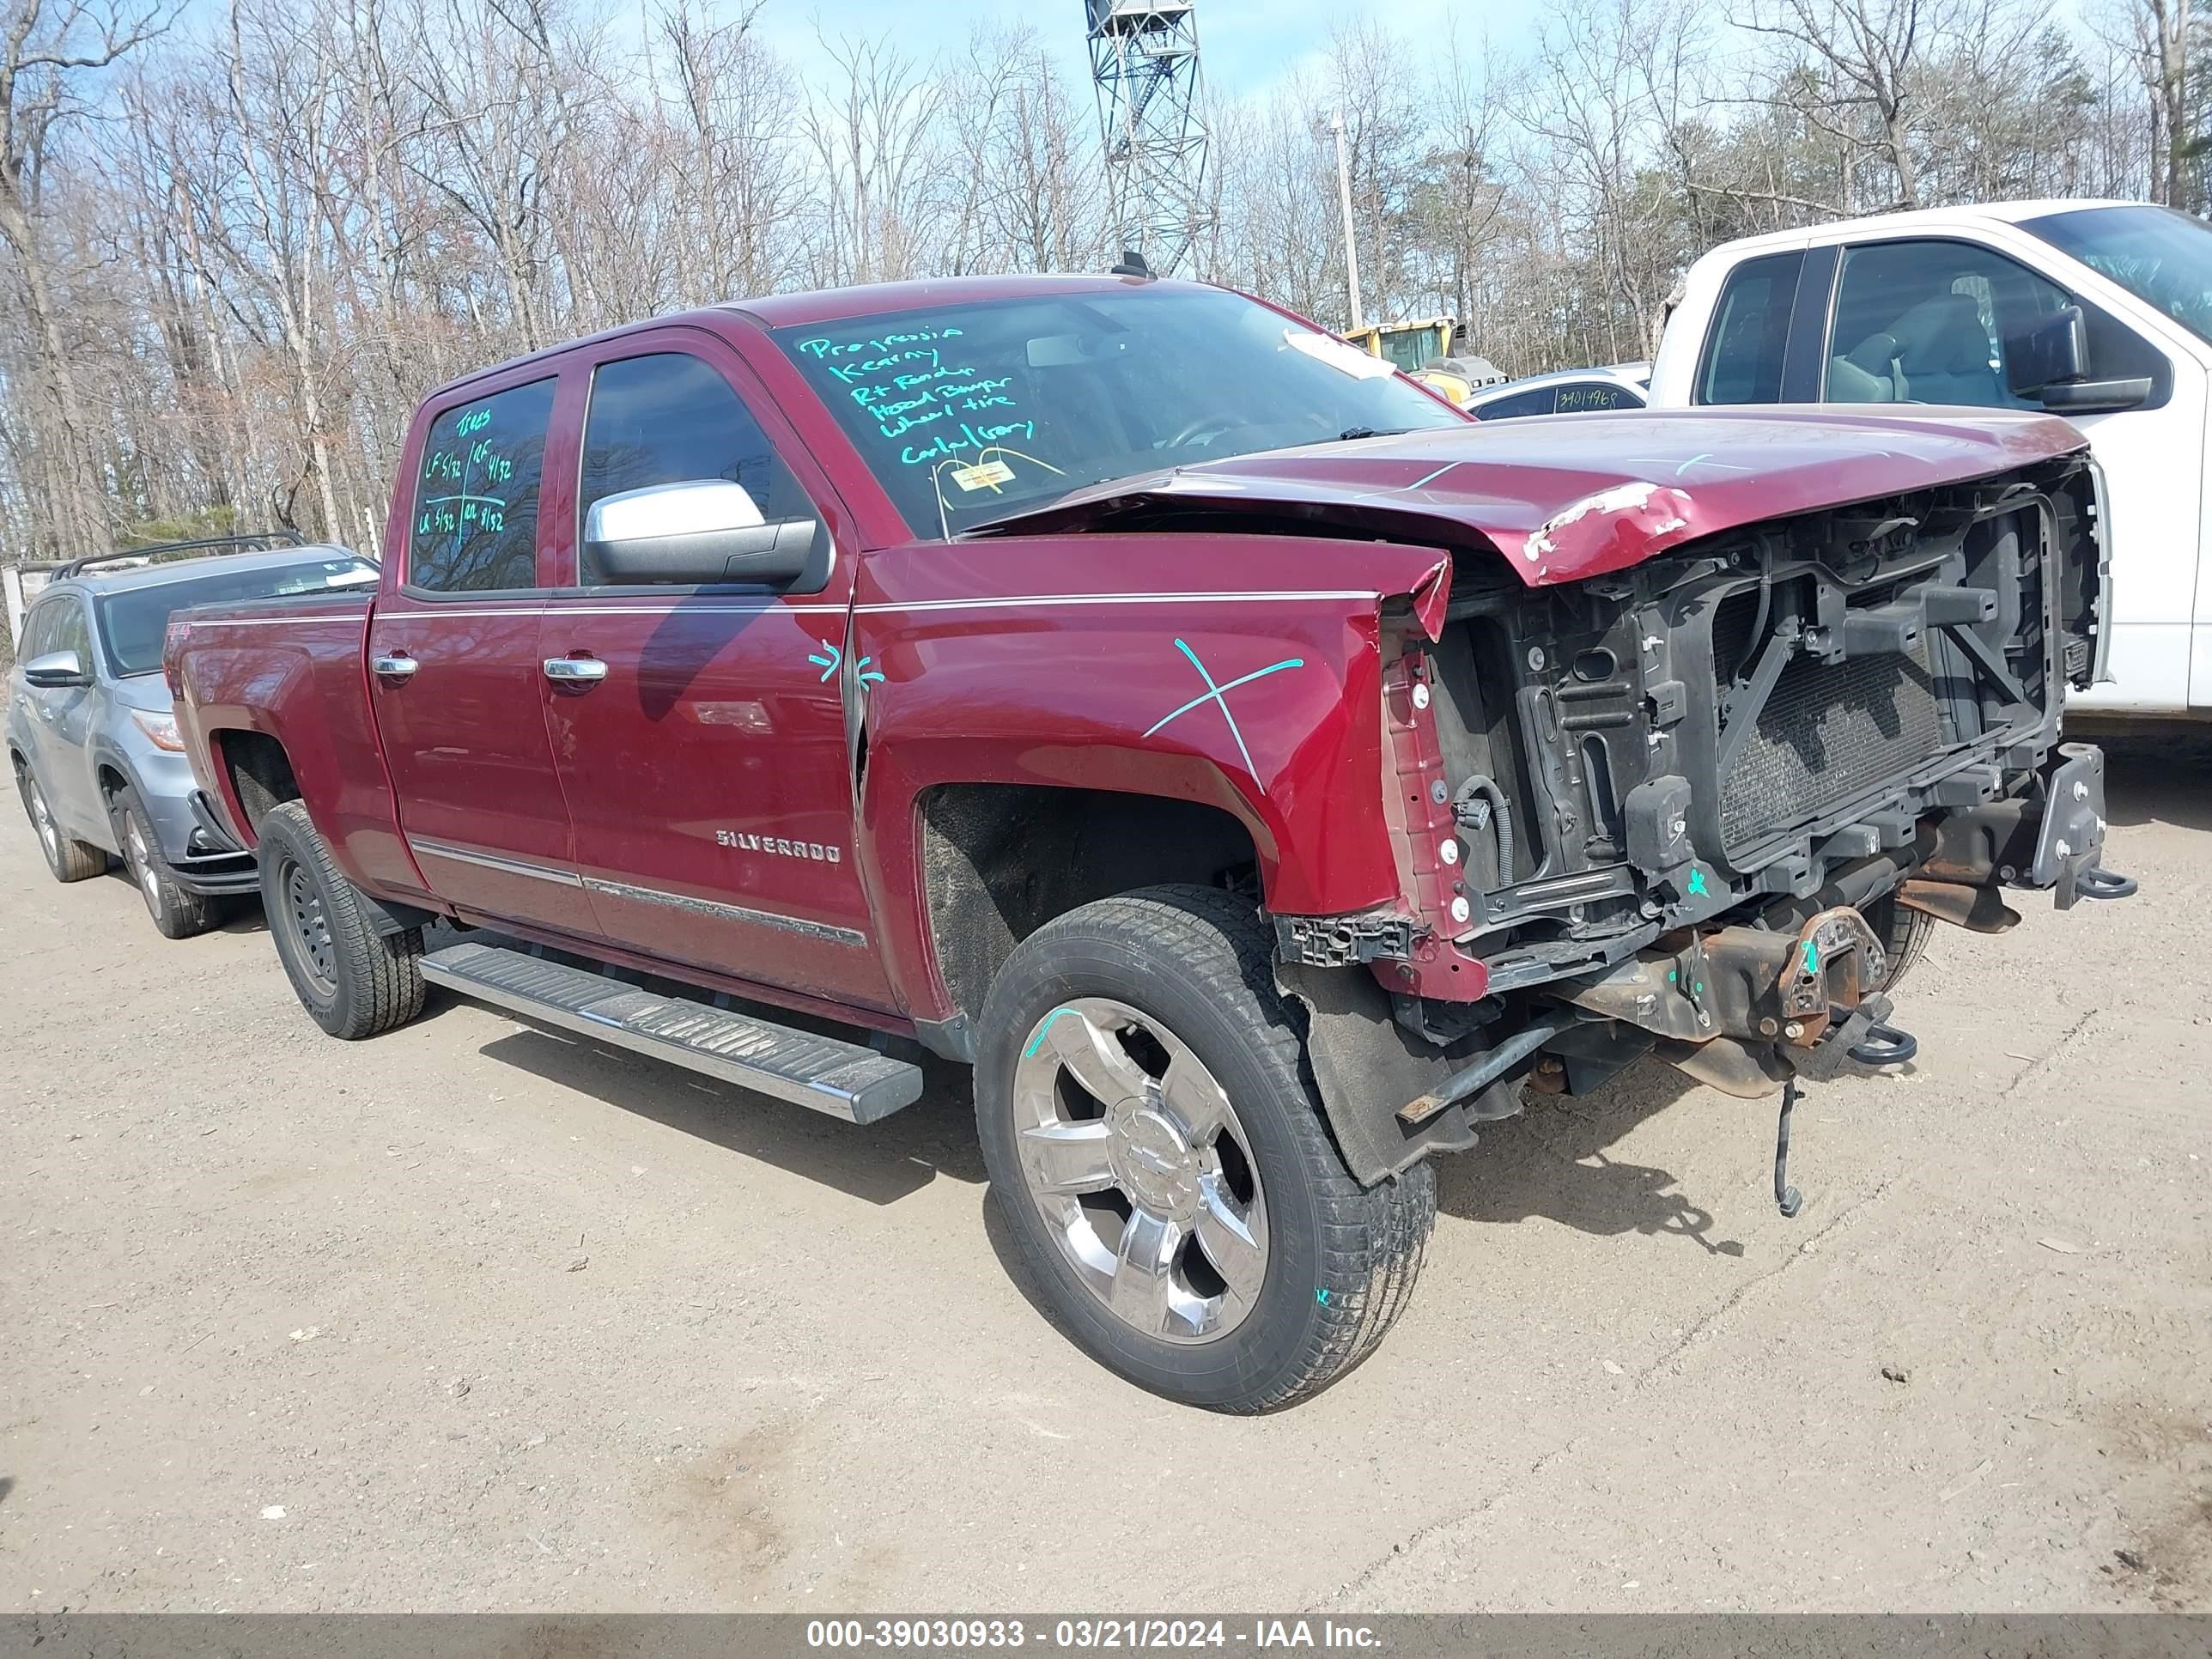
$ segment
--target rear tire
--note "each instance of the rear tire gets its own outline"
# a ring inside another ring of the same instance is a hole
[[[185,889],[162,856],[150,820],[134,787],[127,785],[115,792],[110,801],[111,815],[125,868],[146,903],[157,930],[167,939],[181,939],[204,933],[216,925],[222,913],[218,899]]]
[[[28,765],[19,763],[15,770],[19,793],[53,878],[65,884],[85,880],[106,872],[109,854],[92,844],[69,836],[52,817],[40,787]]]
[[[1068,1333],[1097,1360],[1139,1385],[1180,1402],[1239,1413],[1280,1409],[1326,1389],[1369,1356],[1405,1306],[1435,1217],[1434,1173],[1425,1164],[1369,1189],[1354,1181],[1333,1141],[1305,1063],[1299,1027],[1273,982],[1273,939],[1251,903],[1212,889],[1156,887],[1085,905],[1048,924],[1017,947],[991,988],[981,1021],[975,1095],[984,1159],[1024,1271]]]
[[[353,886],[338,869],[301,804],[294,800],[270,808],[258,828],[260,880],[266,920],[285,970],[303,1006],[325,1033],[349,1041],[375,1035],[412,1018],[423,1006],[424,984],[420,968],[422,939],[420,927],[380,935],[366,919]]]

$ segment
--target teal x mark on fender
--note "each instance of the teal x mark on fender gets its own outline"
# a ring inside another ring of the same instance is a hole
[[[1208,689],[1206,693],[1188,702],[1160,720],[1142,735],[1149,738],[1180,716],[1209,702],[1218,703],[1249,771],[1257,779],[1257,769],[1225,695],[1228,691],[1277,672],[1304,666],[1302,658],[1283,659],[1224,684],[1218,684],[1197,653],[1179,636],[1172,643],[1192,663]]]
[[[1708,889],[1705,874],[1701,868],[1693,866],[1689,875],[1686,890],[1686,895],[1701,896],[1707,894]]]

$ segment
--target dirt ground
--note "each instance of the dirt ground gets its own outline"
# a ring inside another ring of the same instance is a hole
[[[2142,878],[2142,897],[2028,919],[1999,939],[1944,933],[1899,1006],[1923,1046],[1912,1075],[1820,1088],[1798,1112],[1793,1172],[1807,1206],[1784,1221],[1771,1200],[1771,1111],[1641,1070],[1596,1099],[1540,1104],[1441,1170],[1442,1217],[1413,1306],[1374,1362],[1303,1409],[1247,1421],[1174,1408],[1102,1372],[1054,1332],[1007,1276],[959,1073],[942,1068],[921,1104],[865,1131],[444,1000],[413,1027],[362,1045],[325,1039],[293,1002],[258,918],[181,945],[161,941],[122,878],[56,885],[21,823],[0,824],[0,987],[9,1014],[0,1137],[0,1609],[1778,1610],[2212,1609],[2212,1166],[2202,1081],[2212,1054],[2212,763],[2203,745],[2142,746],[2116,767],[2112,864]]]

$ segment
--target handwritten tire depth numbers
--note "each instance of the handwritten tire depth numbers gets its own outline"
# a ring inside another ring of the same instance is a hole
[[[415,532],[419,536],[451,533],[458,540],[478,528],[495,534],[504,530],[507,500],[503,495],[494,495],[477,486],[506,486],[515,472],[513,459],[500,453],[490,435],[477,436],[491,424],[492,410],[482,406],[464,412],[456,425],[455,447],[437,447],[428,452],[422,470],[425,483],[458,486],[452,493],[421,496]]]

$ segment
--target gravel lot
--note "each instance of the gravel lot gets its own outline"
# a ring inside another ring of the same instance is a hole
[[[295,1005],[257,917],[191,943],[163,943],[122,878],[56,885],[20,820],[0,827],[0,978],[9,1016],[0,1167],[0,1609],[2212,1609],[2212,1146],[2207,1140],[2212,763],[2203,744],[2155,744],[2116,766],[2112,863],[2142,879],[2143,897],[2059,916],[2039,906],[2003,939],[1943,933],[1899,1004],[1923,1047],[1915,1075],[1820,1089],[1799,1109],[1793,1171],[1807,1207],[1785,1222],[1769,1194],[1772,1111],[1640,1069],[1599,1099],[1540,1103],[1441,1171],[1443,1215],[1413,1307],[1373,1363],[1304,1409],[1234,1420],[1172,1408],[1099,1370],[1054,1332],[1006,1276],[959,1073],[943,1067],[921,1105],[865,1131],[441,1000],[414,1027],[362,1045],[325,1039]]]

